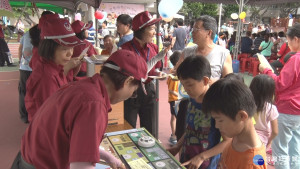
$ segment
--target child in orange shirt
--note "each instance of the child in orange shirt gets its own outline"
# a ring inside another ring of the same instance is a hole
[[[175,105],[175,101],[179,100],[178,99],[178,90],[179,80],[173,79],[170,77],[169,76],[167,80],[168,90],[168,101],[170,105],[171,117],[170,124],[172,133],[170,139],[169,137],[169,142],[174,145],[177,143],[176,134],[175,136],[176,122],[176,118]],[[180,57],[181,53],[180,51],[175,51],[170,57],[170,62],[173,64],[171,65],[176,65]]]
[[[223,152],[218,166],[222,169],[266,169],[266,151],[264,145],[257,134],[251,119],[256,110],[254,98],[249,88],[243,83],[237,80],[221,79],[213,84],[205,95],[203,102],[203,111],[206,113],[210,113],[216,122],[215,126],[219,129],[222,134],[228,137],[233,138],[231,143],[227,145]]]

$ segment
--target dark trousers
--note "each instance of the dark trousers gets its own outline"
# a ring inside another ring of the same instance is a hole
[[[272,68],[273,69],[275,74],[278,75],[279,75],[279,71],[278,73],[277,68],[282,68],[283,66],[283,64],[278,60],[276,60],[271,63],[270,64]]]
[[[176,119],[176,130],[175,134],[177,138],[178,141],[183,135],[185,131],[186,125],[186,120],[187,112],[189,101],[189,99],[187,98],[185,98],[181,100],[179,104],[178,113]]]
[[[8,57],[7,52],[9,52],[9,50],[7,44],[3,38],[0,38],[0,66],[4,66],[4,65],[6,61],[7,65],[10,65],[11,64]]]
[[[156,102],[155,93],[155,85],[151,82],[147,84],[145,84],[145,88],[147,92],[146,96],[141,86],[137,89],[137,97],[135,98],[131,98],[127,99],[124,103],[124,117],[127,122],[135,128],[136,128],[137,115],[139,115],[140,121],[140,126],[146,128],[152,135],[155,130],[155,121],[154,123],[155,117],[154,115],[155,111],[155,106]]]
[[[23,159],[21,155],[21,151],[20,153],[19,151],[11,167],[11,169],[35,169],[35,167],[30,164],[29,164],[24,160]]]
[[[279,71],[278,73],[277,68],[282,68],[284,65],[278,60],[276,60],[271,63],[270,64],[273,69],[275,74],[279,75]],[[284,63],[286,63],[290,58],[292,56],[296,53],[294,52],[291,52],[287,53],[284,57]]]
[[[19,95],[19,111],[21,119],[24,123],[28,123],[28,113],[26,109],[24,100],[26,93],[26,82],[29,77],[30,76],[32,72],[30,71],[23,70],[19,70],[20,74],[19,87],[18,85]]]

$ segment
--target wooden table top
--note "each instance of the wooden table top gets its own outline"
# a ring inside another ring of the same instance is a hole
[[[124,119],[124,124],[120,124],[108,125],[106,131],[107,132],[112,132],[131,129],[134,128],[125,120]]]

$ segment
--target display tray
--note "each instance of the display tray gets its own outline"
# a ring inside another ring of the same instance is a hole
[[[134,129],[126,130],[115,132],[107,133],[100,146],[100,148],[105,150],[109,152],[119,159],[125,164],[127,169],[136,168],[140,168],[136,166],[133,167],[132,163],[141,159],[146,163],[147,163],[149,168],[158,169],[180,169],[186,167],[181,166],[179,162],[168,152],[164,149],[160,143],[144,128]],[[138,145],[138,139],[143,136],[148,136],[152,137],[155,141],[155,146],[146,148]],[[102,168],[106,168],[102,166],[104,166],[105,162],[100,161]],[[99,164],[96,168],[99,169],[101,168]]]

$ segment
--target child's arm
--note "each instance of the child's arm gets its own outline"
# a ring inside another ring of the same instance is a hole
[[[186,166],[189,165],[189,168],[199,168],[203,162],[211,157],[212,157],[218,154],[222,153],[227,144],[230,144],[232,140],[232,138],[229,138],[223,135],[222,134],[223,140],[223,141],[218,144],[210,149],[203,152],[194,157],[190,160],[184,163],[182,163],[182,166]]]
[[[169,93],[174,95],[177,96],[178,96],[178,92],[177,92],[170,90],[169,89]]]
[[[271,120],[271,124],[272,132],[268,140],[267,147],[266,145],[266,150],[268,150],[271,146],[272,141],[278,134],[278,126],[277,119],[276,119],[272,121]]]
[[[174,156],[179,152],[184,142],[185,133],[184,133],[177,143],[172,147],[166,150],[168,151]]]

